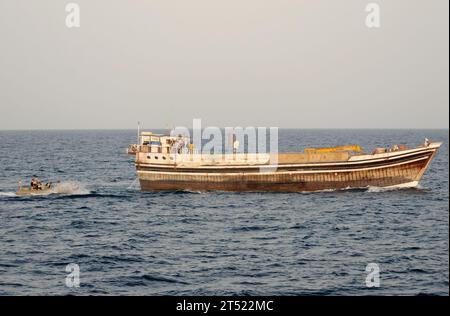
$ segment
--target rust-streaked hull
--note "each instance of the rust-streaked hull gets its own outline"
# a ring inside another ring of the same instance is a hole
[[[249,166],[243,166],[236,168],[219,167],[199,168],[163,168],[153,164],[140,164],[136,165],[142,191],[165,190],[181,190],[204,191],[212,190],[235,191],[264,191],[301,192],[344,189],[351,188],[382,187],[411,187],[417,185],[439,147],[440,146],[418,149],[414,151],[389,155],[374,155],[364,159],[356,159],[343,162],[338,162],[295,164],[280,164],[276,171],[264,173],[257,168]]]

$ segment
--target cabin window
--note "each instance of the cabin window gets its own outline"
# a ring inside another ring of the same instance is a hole
[[[151,159],[151,156],[147,156],[147,159]]]
[[[164,160],[166,160],[166,157],[164,156],[161,158]]]
[[[158,156],[155,156],[155,159],[158,159]]]

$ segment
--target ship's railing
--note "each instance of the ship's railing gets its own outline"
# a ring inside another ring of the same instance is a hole
[[[179,153],[171,154],[171,159],[170,160],[177,164],[190,163],[202,163],[216,165],[237,164],[241,163],[246,164],[264,164],[270,162],[270,154],[254,153],[247,153],[225,154],[200,154],[195,151],[191,153]]]

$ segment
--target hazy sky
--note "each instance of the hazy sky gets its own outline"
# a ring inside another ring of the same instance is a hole
[[[301,128],[449,128],[449,48],[448,44],[449,16],[448,0],[208,0],[83,0],[73,1],[51,0],[0,0],[0,129],[109,128],[135,128],[138,119],[148,128],[167,127],[181,125],[191,127],[193,118],[202,118],[204,125],[227,126],[271,126]],[[369,29],[365,24],[365,7],[372,1],[381,6],[381,29]],[[81,10],[81,28],[66,28],[65,5],[70,2],[79,3]]]

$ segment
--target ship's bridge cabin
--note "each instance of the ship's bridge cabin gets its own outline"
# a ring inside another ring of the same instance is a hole
[[[189,138],[181,135],[177,136],[173,136],[161,134],[155,134],[151,132],[141,132],[139,136],[139,141],[138,145],[133,148],[129,148],[129,152],[133,154],[137,152],[147,153],[162,154],[171,154],[180,153],[184,151],[189,143]]]

